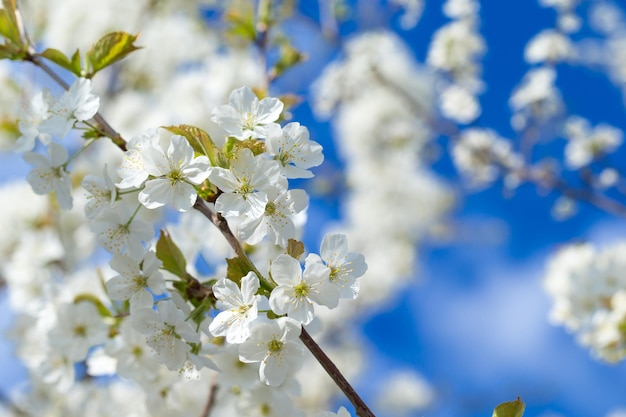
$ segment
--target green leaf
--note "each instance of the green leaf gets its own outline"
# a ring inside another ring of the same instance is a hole
[[[301,257],[304,252],[305,248],[303,242],[293,239],[289,239],[288,244],[286,249],[286,253],[297,260]]]
[[[235,282],[239,285],[242,278],[250,272],[251,270],[248,264],[238,257],[226,259],[227,265],[227,270],[226,277],[231,280]]]
[[[95,296],[91,294],[78,294],[74,299],[74,304],[77,304],[81,302],[89,302],[93,304],[96,308],[98,312],[101,317],[112,317],[111,313],[107,307]]]
[[[78,49],[77,49],[71,58],[71,62],[72,72],[77,75],[80,76],[82,75],[82,69],[80,53]]]
[[[501,404],[497,406],[494,410],[492,417],[522,417],[524,413],[525,409],[525,405],[523,401],[518,397],[515,401],[507,402]]]
[[[70,71],[78,76],[82,75],[81,74],[80,61],[80,57],[78,49],[73,55],[71,61],[64,53],[60,51],[55,49],[49,48],[44,51],[39,55]],[[78,59],[74,60],[76,56]]]
[[[0,33],[8,40],[15,45],[22,46],[22,42],[18,27],[18,21],[16,15],[16,5],[14,0],[3,0],[2,3],[3,9],[0,10]]]
[[[90,78],[102,69],[122,59],[130,53],[140,48],[132,43],[137,39],[138,35],[131,35],[125,32],[113,32],[104,36],[94,44],[94,46],[85,54],[88,62],[90,70],[88,76]]]
[[[225,168],[228,168],[228,161],[219,148],[215,145],[210,136],[206,131],[194,126],[182,124],[183,125],[171,126],[163,126],[163,128],[174,134],[182,136],[186,138],[194,150],[196,152],[209,158],[212,166],[217,166]]]
[[[156,246],[156,257],[161,260],[163,264],[162,269],[170,272],[177,276],[185,279],[187,274],[186,271],[186,261],[182,253],[169,234],[166,230],[161,230],[160,236]]]
[[[264,153],[266,149],[263,141],[255,139],[240,140],[229,136],[224,146],[224,153],[228,158],[233,159],[236,155],[239,149],[245,148],[250,149],[255,156]]]
[[[272,75],[275,77],[279,76],[283,73],[288,69],[298,64],[306,59],[306,55],[302,54],[295,48],[291,45],[287,43],[280,46],[279,53],[279,58],[272,70]]]
[[[228,33],[235,36],[251,42],[256,39],[256,30],[255,25],[254,12],[246,7],[246,10],[241,9],[237,10],[230,10],[225,16],[226,22],[230,23],[230,27]]]
[[[14,59],[15,55],[15,51],[11,48],[5,45],[0,45],[0,59]]]

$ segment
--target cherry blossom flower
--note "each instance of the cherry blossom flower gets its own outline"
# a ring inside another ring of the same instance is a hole
[[[250,337],[238,347],[241,361],[248,363],[261,362],[259,373],[260,379],[263,383],[275,387],[280,386],[288,375],[298,369],[301,365],[304,352],[303,346],[299,340],[301,329],[300,325],[295,321],[285,317],[267,322],[256,322],[252,329]]]
[[[50,331],[49,336],[51,346],[70,360],[75,362],[80,361],[86,358],[89,348],[93,346],[104,342],[107,336],[108,328],[100,316],[94,304],[84,301],[77,304],[64,304],[58,307],[56,326]]]
[[[104,209],[111,206],[115,203],[117,196],[117,189],[108,173],[107,166],[105,165],[102,177],[94,175],[87,175],[83,180],[81,184],[88,193],[88,200],[84,208],[86,217],[89,219],[93,219]]]
[[[321,245],[320,253],[321,257],[315,254],[308,255],[305,264],[310,264],[316,262],[320,262],[327,266],[330,270],[329,280],[340,289],[340,297],[354,299],[358,295],[359,287],[358,278],[365,274],[367,267],[364,256],[360,254],[349,252],[347,238],[344,234],[336,234],[328,233],[324,238]]]
[[[139,188],[148,179],[149,175],[146,169],[142,155],[144,148],[149,147],[158,147],[158,131],[155,129],[150,129],[140,135],[135,136],[130,139],[127,144],[127,151],[122,162],[117,171],[121,181],[117,184],[121,189],[132,188]]]
[[[62,96],[58,101],[52,102],[49,108],[50,117],[43,121],[40,126],[42,130],[60,139],[66,136],[73,126],[76,121],[83,121],[88,120],[94,116],[97,112],[99,107],[100,101],[99,97],[91,93],[91,80],[83,78],[78,78]]]
[[[250,417],[282,417],[286,416],[295,417],[305,417],[304,411],[296,406],[284,389],[275,389],[274,387],[262,385],[258,385],[252,389],[243,391],[241,397],[237,403],[236,408],[240,415]]]
[[[282,247],[286,247],[289,238],[295,238],[296,232],[296,228],[294,224],[293,217],[304,210],[308,205],[308,196],[304,190],[287,190],[280,187],[273,187],[268,190],[267,195],[268,199],[263,213],[257,217],[248,216],[238,227],[238,236],[249,244],[258,244],[265,236],[269,236],[274,243]]]
[[[153,226],[149,223],[135,218],[133,213],[130,212],[129,208],[124,206],[114,209],[106,209],[90,223],[90,230],[95,233],[103,247],[113,253],[127,253],[132,257],[137,258],[141,258],[145,251],[142,241],[148,241],[153,238],[154,234]]]
[[[283,109],[283,103],[276,98],[269,97],[259,100],[249,87],[245,86],[231,92],[228,105],[223,105],[213,110],[211,120],[216,123],[228,133],[229,135],[238,139],[257,138],[265,138],[268,127],[274,125],[278,119]]]
[[[210,164],[209,159],[205,156],[199,156],[195,158],[193,149],[184,136],[173,135],[166,154],[160,146],[145,146],[141,153],[144,164],[144,168],[148,175],[156,177],[147,181],[144,188],[139,194],[139,200],[145,207],[152,209],[171,204],[179,211],[186,211],[194,204],[197,194],[193,185],[202,183],[208,176]]]
[[[299,262],[289,255],[281,254],[271,264],[271,275],[278,286],[271,291],[269,302],[273,312],[280,315],[286,314],[291,318],[306,325],[314,319],[314,309],[313,302],[332,308],[337,307],[340,294],[339,288],[329,281],[330,269],[321,263],[308,261],[303,272]]]
[[[145,336],[133,328],[130,320],[124,320],[120,326],[120,332],[118,336],[106,344],[105,350],[108,355],[117,359],[117,372],[120,376],[138,380],[149,380],[155,378],[157,374],[158,365],[153,350],[148,347]]]
[[[223,193],[217,199],[215,205],[217,211],[227,217],[247,214],[256,219],[263,214],[268,200],[266,192],[271,187],[277,184],[286,188],[286,180],[280,176],[280,171],[278,163],[274,161],[269,161],[262,156],[254,156],[251,150],[243,148],[238,151],[237,156],[231,163],[230,170],[219,167],[212,167],[209,178],[212,183],[219,187]]]
[[[187,320],[185,314],[170,300],[164,300],[157,303],[157,311],[150,309],[141,309],[132,313],[131,319],[135,329],[147,336],[147,344],[156,351],[158,360],[172,370],[180,370],[188,358],[190,347],[186,342],[199,343],[200,339],[197,332]]]
[[[41,128],[41,124],[50,116],[49,111],[49,104],[53,99],[48,91],[44,90],[36,94],[31,101],[26,109],[22,113],[19,120],[18,125],[19,130],[22,135],[17,140],[15,149],[17,152],[30,151],[34,148],[36,140],[38,138],[43,145],[48,145],[52,139],[50,134]]]
[[[36,194],[44,195],[54,191],[60,207],[65,210],[71,209],[73,204],[71,191],[72,187],[71,181],[68,174],[65,169],[65,164],[68,158],[68,151],[61,145],[53,142],[48,149],[49,159],[39,153],[33,152],[28,152],[24,154],[24,160],[28,163],[34,166],[33,170],[28,174],[27,179]]]
[[[143,258],[139,261],[127,255],[115,254],[110,262],[110,266],[120,274],[110,279],[106,284],[108,294],[114,300],[124,301],[129,299],[130,303],[131,313],[140,308],[151,308],[153,304],[153,298],[148,289],[155,294],[161,294],[165,289],[165,282],[159,269],[162,264],[153,251],[148,251]]]
[[[326,411],[318,414],[314,417],[351,417],[351,415],[347,410],[347,409],[343,406],[338,409],[337,413]]]
[[[260,298],[256,293],[260,286],[259,280],[254,272],[249,272],[241,281],[241,290],[234,281],[224,278],[220,279],[213,287],[214,296],[218,299],[217,306],[221,311],[210,324],[209,331],[215,336],[225,336],[228,343],[238,344],[246,340],[250,334],[250,325],[257,317],[258,313],[258,309],[257,305]]]
[[[308,129],[296,122],[288,123],[284,128],[276,126],[267,130],[268,133],[266,141],[267,153],[273,156],[280,164],[282,174],[287,178],[310,178],[314,176],[308,169],[320,165],[324,159],[321,146],[316,142],[309,139],[309,134]]]

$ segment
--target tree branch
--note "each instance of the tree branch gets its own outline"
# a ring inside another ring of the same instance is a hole
[[[300,339],[318,361],[355,408],[356,414],[361,417],[375,417],[374,413],[369,408],[350,384],[336,366],[309,334],[303,326]]]

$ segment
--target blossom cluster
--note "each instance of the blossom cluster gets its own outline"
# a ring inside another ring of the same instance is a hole
[[[626,322],[626,294],[623,270],[626,257],[626,245],[620,243],[601,249],[587,243],[566,245],[555,254],[549,262],[544,282],[546,290],[553,300],[553,304],[549,319],[555,324],[563,325],[569,331],[575,334],[581,344],[590,348],[595,356],[609,362],[617,362],[626,357],[626,340],[624,332],[624,326]]]
[[[297,243],[297,226],[309,202],[305,190],[289,189],[288,179],[313,177],[310,169],[322,163],[322,146],[309,139],[308,129],[293,121],[282,128],[278,121],[283,109],[282,101],[270,97],[259,100],[249,87],[242,87],[231,92],[229,104],[215,108],[211,116],[228,138],[221,153],[221,165],[214,165],[207,155],[197,153],[185,136],[170,133],[165,129],[151,129],[130,139],[114,171],[105,166],[101,175],[87,174],[81,183],[86,193],[83,206],[89,227],[98,243],[113,255],[109,265],[114,274],[105,283],[106,294],[82,293],[56,307],[56,319],[46,325],[49,339],[43,348],[52,359],[37,365],[43,383],[57,383],[57,389],[68,390],[75,381],[74,363],[87,361],[90,376],[115,374],[138,383],[147,393],[162,393],[174,387],[168,371],[197,378],[205,369],[220,370],[220,384],[265,393],[253,402],[259,407],[266,396],[278,397],[272,407],[296,413],[290,398],[296,383],[293,375],[303,363],[304,347],[299,339],[302,326],[310,324],[315,316],[315,305],[336,308],[341,298],[356,299],[360,278],[367,269],[363,256],[349,251],[345,235],[327,234],[322,243],[319,255],[309,254],[301,265],[302,252],[290,252],[288,246]],[[273,248],[266,277],[255,269],[236,279],[228,272],[204,285],[191,275],[199,272],[192,267],[174,274],[164,263],[167,255],[155,240],[155,218],[150,219],[149,212],[168,207],[185,214],[198,203],[226,219],[240,240],[249,244]],[[32,187],[39,194],[54,192],[61,209],[72,209],[73,187],[69,180],[68,151],[57,141],[49,142],[50,160],[45,171],[38,164],[29,176]],[[73,114],[83,112],[89,100],[74,99]],[[161,402],[150,394],[146,404],[152,413],[160,407]],[[26,161],[46,160],[39,153],[26,152]],[[206,190],[214,190],[209,203],[198,195]],[[188,283],[193,281],[201,295],[190,295]],[[244,367],[258,373],[255,383]],[[278,391],[270,394],[263,390],[266,385]]]

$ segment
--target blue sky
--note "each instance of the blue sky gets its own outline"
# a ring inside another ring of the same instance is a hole
[[[608,365],[596,360],[563,329],[547,323],[550,301],[541,286],[547,259],[560,245],[578,239],[589,240],[601,246],[622,239],[626,232],[626,223],[585,204],[580,205],[578,215],[565,221],[555,221],[549,213],[558,194],[538,192],[534,185],[524,185],[510,198],[504,198],[500,185],[464,196],[451,218],[464,232],[460,241],[444,245],[432,241],[420,250],[420,269],[414,285],[364,324],[374,355],[368,374],[375,381],[390,370],[409,367],[426,376],[436,389],[437,399],[433,407],[414,415],[439,417],[454,416],[461,417],[488,416],[496,404],[521,396],[527,404],[527,417],[554,414],[571,417],[603,416],[610,411],[626,405],[622,383],[626,364]],[[481,31],[489,47],[483,61],[483,77],[488,87],[480,99],[483,109],[481,124],[496,130],[505,137],[515,137],[510,125],[509,96],[530,66],[522,60],[525,43],[543,29],[555,27],[555,10],[540,7],[535,1],[512,1],[486,0],[481,3]],[[624,129],[624,106],[621,94],[605,75],[579,66],[558,65],[558,84],[569,112],[585,116],[594,124],[605,122]],[[396,19],[391,18],[391,26],[411,45],[417,59],[423,62],[432,33],[446,21],[440,10],[441,2],[427,2],[423,18],[414,30],[400,31]],[[438,173],[452,182],[459,181],[448,159],[444,157],[434,165]],[[349,36],[380,24],[351,22],[341,27],[342,34]],[[311,120],[312,136],[321,142],[330,134],[327,126]],[[483,242],[482,237],[488,229],[505,238],[498,242]],[[315,47],[317,62],[336,53]],[[562,157],[562,140],[550,149],[555,157]],[[296,112],[297,117],[308,117],[305,107]],[[578,7],[584,18],[588,4]],[[592,35],[586,28],[576,37]],[[618,162],[623,151],[612,160]]]

